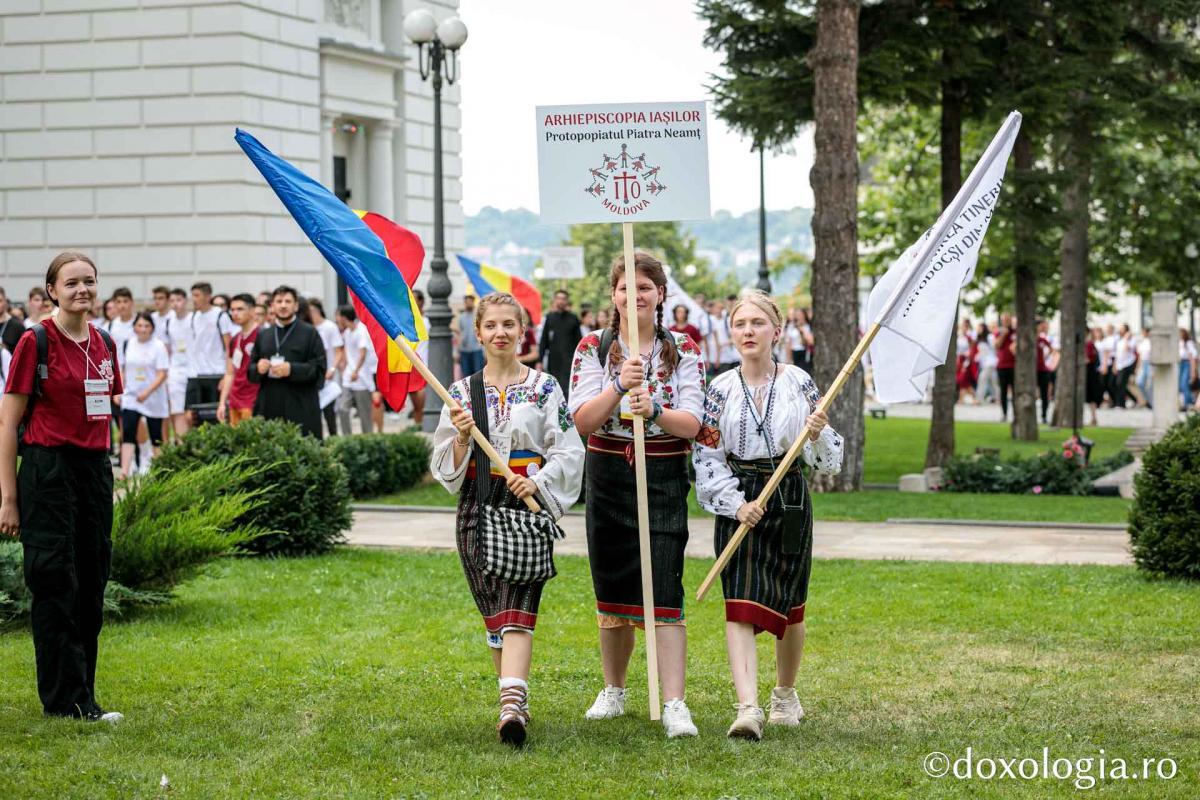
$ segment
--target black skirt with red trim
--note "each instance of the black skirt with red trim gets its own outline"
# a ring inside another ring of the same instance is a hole
[[[643,622],[639,537],[634,469],[620,448],[609,448],[597,437],[591,437],[586,458],[587,497],[586,520],[589,557],[598,613]],[[666,442],[654,442],[655,455],[650,455],[652,440],[647,440],[647,479],[652,575],[656,620],[661,623],[678,623],[684,621],[683,588],[684,552],[688,538],[687,496],[689,488],[687,444],[675,439],[669,448]]]
[[[809,491],[803,475],[797,466],[784,477],[766,509],[762,520],[748,533],[721,575],[727,621],[753,624],[756,634],[765,630],[782,639],[787,627],[803,621],[812,561],[813,518]],[[739,481],[739,487],[747,498],[757,498],[774,471],[769,461],[738,461],[730,459],[730,467]],[[718,557],[740,524],[734,519],[718,515],[715,525],[715,551]],[[797,542],[791,553],[784,552],[785,526],[789,524],[801,526],[799,531],[790,531]],[[784,504],[794,513],[785,514]]]
[[[471,594],[483,618],[488,634],[501,635],[507,630],[534,631],[540,599],[545,582],[522,584],[508,583],[484,571],[477,528],[478,518],[474,475],[464,480],[459,497],[456,531],[456,545]],[[524,503],[511,493],[504,480],[493,477],[491,483],[490,504],[496,507],[525,508]]]

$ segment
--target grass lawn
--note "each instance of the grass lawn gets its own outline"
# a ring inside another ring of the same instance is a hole
[[[864,481],[868,483],[897,483],[901,474],[923,470],[930,420],[903,418],[876,419],[868,417],[865,421],[866,439],[864,457]],[[1039,442],[1021,442],[1012,440],[1008,423],[956,422],[955,427],[957,455],[972,455],[978,447],[999,449],[1002,457],[1007,459],[1010,455],[1031,456],[1056,448],[1070,435],[1070,431],[1042,426],[1039,430]],[[1092,458],[1103,458],[1114,454],[1123,448],[1124,443],[1133,432],[1133,428],[1081,428],[1082,435],[1095,441]]]
[[[844,495],[814,495],[814,513],[818,519],[876,521],[897,518],[969,519],[1125,524],[1130,502],[1117,497],[1087,497],[944,493],[938,494],[903,494],[893,491],[871,490]],[[864,480],[869,483],[897,483],[901,474],[922,470],[929,425],[929,420],[898,418],[881,420],[867,418]],[[1005,423],[956,423],[956,447],[959,454],[973,454],[976,447],[999,448],[1003,458],[1013,454],[1034,455],[1057,447],[1067,435],[1060,431],[1042,428],[1038,443],[1014,442]],[[369,502],[396,505],[454,506],[458,499],[431,482],[403,492],[378,498]],[[1100,428],[1082,431],[1096,442],[1092,457],[1103,458],[1121,450],[1132,429]],[[693,491],[689,496],[690,513],[695,516],[709,516],[697,505]]]
[[[725,658],[721,603],[690,604],[688,699],[701,732],[699,739],[670,741],[645,717],[644,655],[635,652],[628,717],[598,724],[581,718],[601,684],[586,560],[566,557],[543,599],[532,680],[531,746],[515,754],[495,741],[496,685],[479,622],[454,555],[344,550],[318,559],[229,561],[184,589],[175,605],[107,626],[101,642],[100,701],[128,715],[116,728],[42,719],[34,690],[32,647],[24,629],[0,634],[0,798],[438,798],[442,797],[677,798],[1081,796],[1069,779],[934,780],[921,769],[926,753],[1038,759],[1048,746],[1052,759],[1125,758],[1139,774],[1143,758],[1175,759],[1179,773],[1172,779],[1102,781],[1096,786],[1124,797],[1195,797],[1200,790],[1200,665],[1194,622],[1200,618],[1200,586],[1143,579],[1131,568],[820,561],[814,565],[807,650],[798,686],[808,716],[798,730],[773,729],[759,745],[725,739],[734,699]],[[760,636],[762,695],[772,686],[770,643]],[[685,584],[694,590],[706,563],[688,563]],[[157,790],[164,773],[172,786],[167,796]]]
[[[1130,502],[1118,497],[1090,497],[952,493],[927,494],[905,493],[889,490],[867,490],[848,494],[813,494],[814,514],[817,519],[865,521],[882,521],[891,518],[971,519],[1125,524]],[[405,506],[455,506],[458,495],[451,495],[438,484],[426,483],[405,491],[373,499],[371,503]],[[697,504],[694,489],[689,494],[689,511],[692,516],[711,516]]]

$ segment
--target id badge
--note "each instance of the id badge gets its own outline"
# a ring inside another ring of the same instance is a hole
[[[277,366],[284,363],[286,358],[279,354],[275,354],[270,357],[269,361],[272,366]]]
[[[83,383],[85,398],[85,412],[89,421],[106,421],[111,418],[111,404],[109,382],[105,379],[86,379]]]
[[[234,352],[231,358],[234,369],[240,369],[243,361],[243,351],[239,346]]]

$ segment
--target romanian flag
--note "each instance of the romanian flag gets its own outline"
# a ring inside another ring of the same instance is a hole
[[[364,218],[369,215],[356,213],[316,180],[272,153],[250,134],[238,129],[235,134],[236,141],[259,170],[304,232],[355,294],[389,338],[404,337],[413,345],[427,339],[427,333],[411,290],[410,277],[403,266],[391,257],[385,240]],[[412,246],[411,240],[398,245],[398,251]],[[390,223],[389,233],[404,230]]]
[[[540,325],[542,317],[542,299],[539,291],[529,283],[502,270],[458,255],[457,257],[472,285],[476,294],[480,297],[492,292],[505,292],[511,294],[527,311],[533,326]]]
[[[412,363],[394,340],[383,328],[357,293],[351,291],[350,295],[357,314],[368,330],[377,359],[376,386],[392,409],[398,410],[404,406],[408,393],[424,389],[425,381],[419,372],[415,372]],[[355,213],[382,242],[389,258],[409,286],[414,284],[423,264],[424,248],[418,236],[387,218],[375,213],[355,210]],[[418,331],[424,333],[424,323],[418,309],[415,313]]]

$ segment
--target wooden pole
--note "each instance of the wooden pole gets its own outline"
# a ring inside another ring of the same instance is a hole
[[[817,411],[824,412],[828,409],[858,365],[881,327],[877,321],[868,330],[839,372],[829,390],[818,404]],[[756,500],[764,509],[784,476],[801,452],[805,443],[810,440],[812,432],[808,425],[790,447]],[[700,586],[696,596],[698,601],[703,600],[713,583],[724,569],[751,528],[743,522],[737,529]]]
[[[655,604],[653,588],[648,509],[644,418],[635,414],[633,418],[634,432],[634,460],[639,536],[639,544],[647,666],[647,678],[650,720],[658,720],[660,716]],[[633,223],[622,223],[627,302],[626,306],[627,344],[632,356],[637,356],[640,352],[637,312],[637,287],[633,230]]]
[[[394,339],[405,355],[425,379],[446,406],[450,408],[458,408],[459,404],[450,396],[448,392],[428,367],[415,352],[405,338],[401,336]],[[474,440],[488,456],[492,463],[498,466],[506,478],[511,478],[514,474],[508,466],[507,461],[501,458],[487,439],[478,428],[472,428],[471,436]],[[531,511],[537,512],[542,509],[532,495],[523,500]]]

